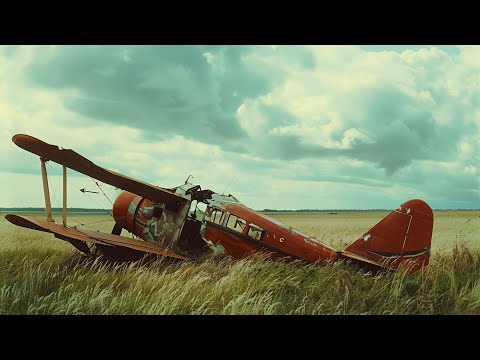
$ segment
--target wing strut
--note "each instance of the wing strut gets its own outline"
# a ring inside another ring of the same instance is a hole
[[[63,219],[63,226],[66,227],[67,211],[67,169],[66,165],[63,165],[63,211],[62,215]]]
[[[51,222],[55,222],[51,215],[51,206],[49,190],[48,180],[46,168],[45,164],[46,160],[40,156],[43,185],[44,195],[45,199],[46,213],[46,221]]]

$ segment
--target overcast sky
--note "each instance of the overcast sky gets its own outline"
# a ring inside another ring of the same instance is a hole
[[[364,209],[379,208],[391,209],[412,198],[422,198],[434,208],[479,208],[480,46],[418,46],[0,46],[0,120],[2,135],[0,150],[1,206],[44,206],[39,158],[15,146],[10,139],[17,133],[29,134],[49,143],[72,149],[99,165],[163,187],[180,186],[191,173],[193,182],[220,193],[231,193],[253,209],[350,208]],[[83,194],[79,189],[99,191],[93,181],[86,176],[69,171],[69,207],[112,208],[102,194]],[[48,163],[52,206],[61,206],[61,166]],[[120,191],[103,184],[105,191],[112,201]]]

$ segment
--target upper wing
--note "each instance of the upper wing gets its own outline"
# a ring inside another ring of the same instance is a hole
[[[47,160],[50,160],[91,177],[119,188],[147,198],[155,202],[170,203],[174,203],[179,204],[187,199],[168,190],[128,177],[107,169],[98,166],[89,160],[70,149],[62,149],[57,146],[49,144],[31,136],[22,134],[17,134],[11,139],[15,144],[21,148],[37,155]]]
[[[4,217],[12,223],[19,226],[36,230],[53,233],[56,237],[79,240],[83,242],[87,242],[105,245],[124,247],[148,253],[152,253],[174,258],[187,260],[188,258],[164,249],[157,245],[141,240],[136,240],[121,236],[85,230],[79,230],[75,228],[61,226],[44,220],[35,219],[25,216],[20,216],[12,214],[8,214]]]

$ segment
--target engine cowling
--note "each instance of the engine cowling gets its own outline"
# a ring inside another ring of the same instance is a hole
[[[187,256],[191,256],[202,253],[208,250],[200,234],[201,221],[187,216],[189,202],[182,209],[177,206],[168,207],[168,204],[155,203],[147,199],[124,190],[116,199],[113,206],[113,216],[115,220],[115,226],[112,233],[120,235],[122,228],[148,242],[155,243],[164,248],[169,248],[176,252]]]
[[[113,217],[117,225],[122,228],[128,230],[126,221],[128,213],[128,209],[130,205],[134,199],[137,195],[126,191],[122,191],[119,195],[114,202],[112,211]]]
[[[124,191],[117,197],[113,206],[113,216],[116,222],[116,226],[124,229],[145,240],[155,241],[152,234],[145,230],[149,225],[148,221],[151,220],[154,215],[155,205],[152,201],[132,193]]]

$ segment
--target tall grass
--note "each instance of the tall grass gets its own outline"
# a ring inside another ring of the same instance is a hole
[[[434,256],[429,266],[418,273],[410,276],[404,271],[376,274],[366,273],[348,264],[338,262],[319,266],[268,260],[257,255],[237,261],[226,258],[209,257],[205,262],[193,263],[182,262],[174,263],[161,259],[147,263],[143,262],[115,264],[96,259],[85,258],[77,253],[69,254],[63,252],[42,250],[26,252],[16,251],[5,251],[0,259],[0,314],[476,314],[480,313],[480,253],[471,251],[464,245],[457,245],[452,253]]]
[[[162,258],[146,259],[133,263],[116,264],[97,258],[84,257],[69,245],[46,234],[9,227],[0,241],[0,314],[480,314],[480,249],[473,247],[464,239],[457,239],[450,248],[432,254],[429,266],[410,276],[405,270],[389,273],[368,274],[346,262],[304,265],[297,262],[271,261],[257,254],[238,261],[213,255],[200,262],[176,262]],[[20,242],[22,246],[5,246],[13,241]],[[15,231],[13,240],[7,231]],[[46,238],[37,241],[38,236]]]

